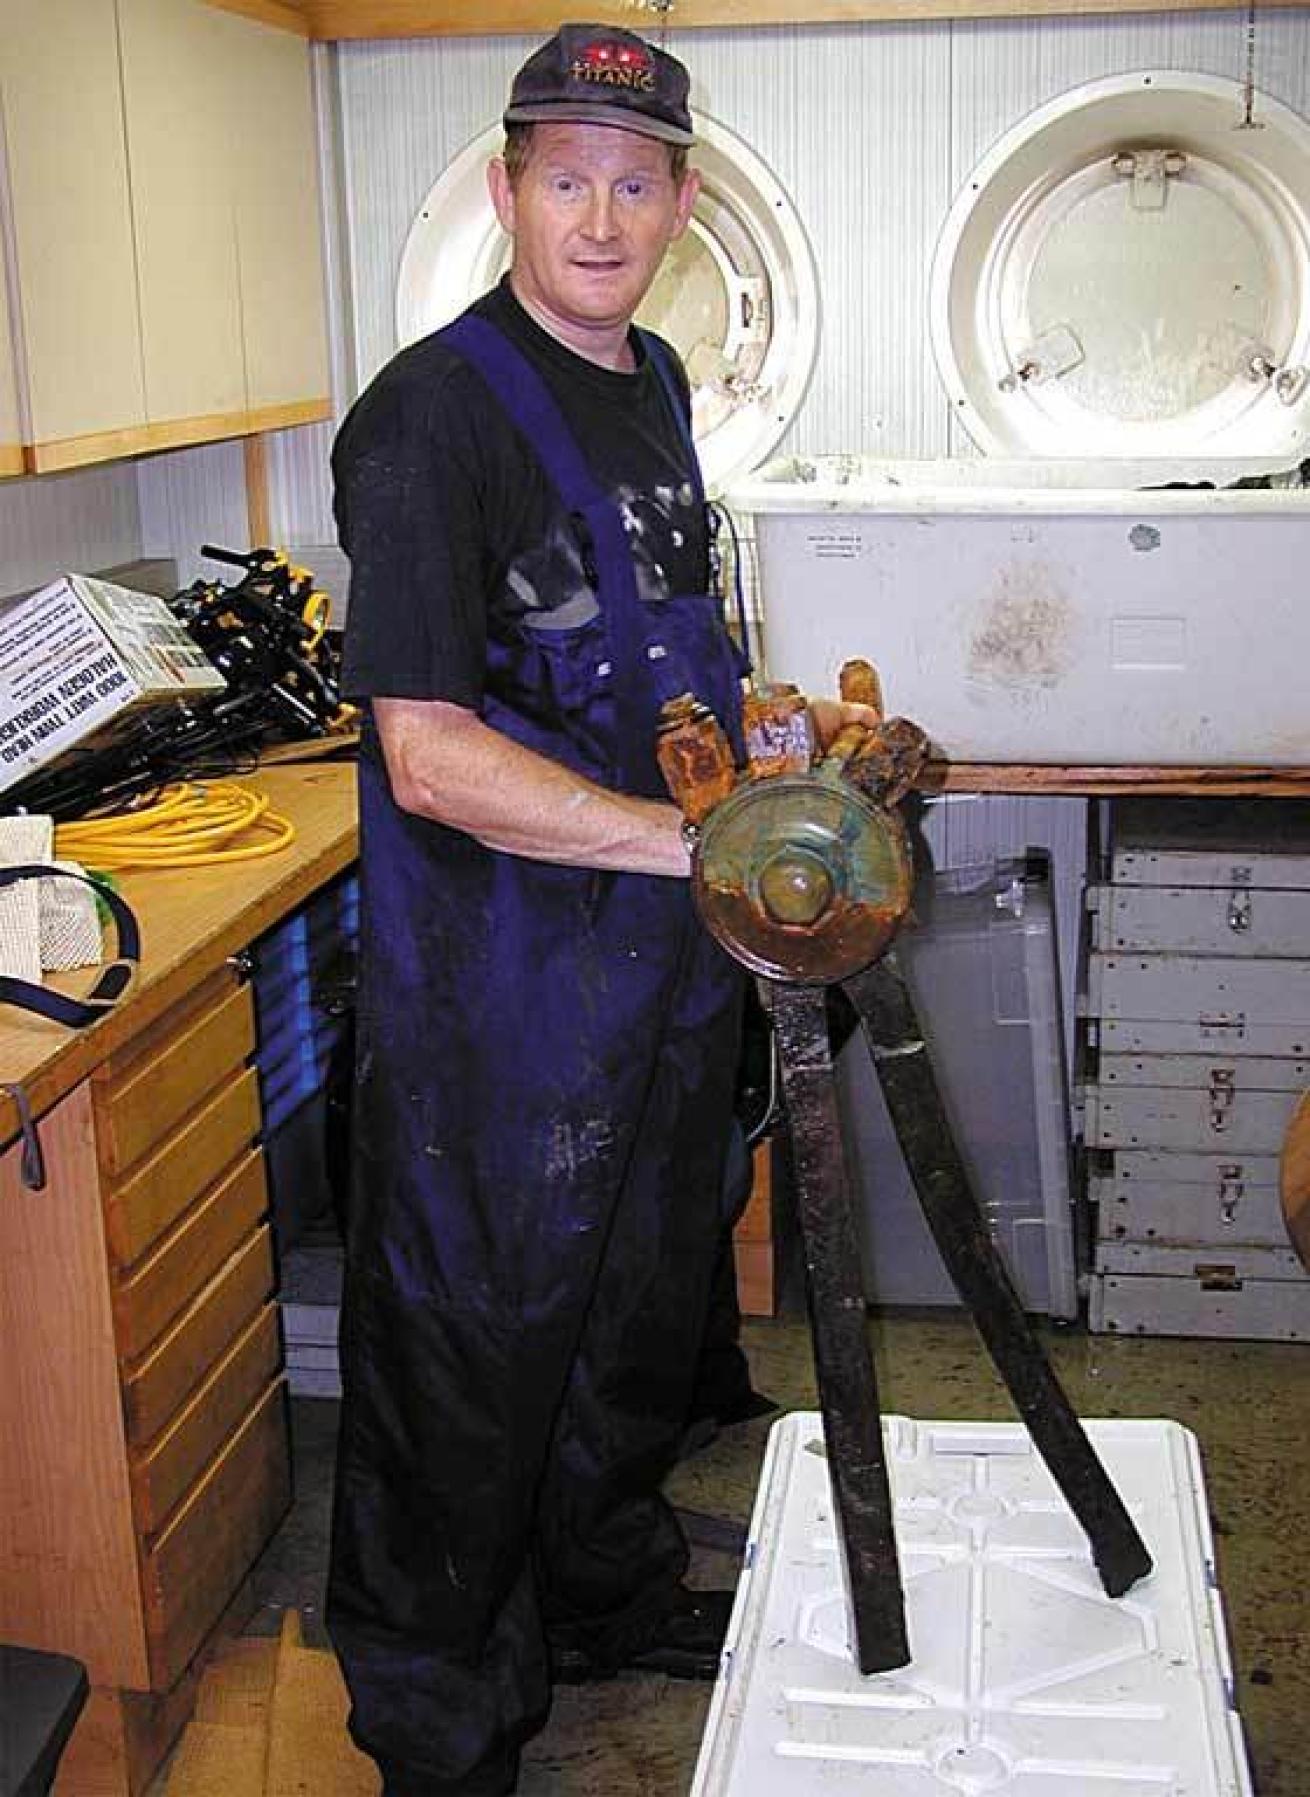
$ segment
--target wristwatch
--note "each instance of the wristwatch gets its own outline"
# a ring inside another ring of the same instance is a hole
[[[684,819],[680,828],[680,832],[683,843],[690,854],[694,855],[699,845],[701,834],[701,826],[689,819]]]

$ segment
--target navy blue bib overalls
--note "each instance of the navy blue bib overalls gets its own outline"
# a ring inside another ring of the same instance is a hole
[[[520,1744],[543,1723],[549,1700],[548,1635],[617,1661],[650,1630],[686,1569],[686,1543],[659,1490],[685,1424],[721,1220],[719,1199],[736,1061],[741,975],[697,924],[686,880],[568,868],[500,853],[395,806],[377,752],[361,760],[362,960],[354,1186],[342,1327],[343,1404],[328,1618],[353,1701],[352,1733],[383,1767],[388,1797],[497,1797],[513,1788]],[[653,746],[660,700],[690,686],[734,729],[739,723],[739,661],[708,593],[642,602],[619,512],[595,481],[536,370],[492,325],[466,314],[446,334],[531,445],[591,552],[600,613],[587,624],[489,645],[486,723],[605,786],[663,797]]]

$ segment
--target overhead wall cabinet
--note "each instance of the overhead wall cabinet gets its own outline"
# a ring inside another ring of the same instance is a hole
[[[4,0],[0,52],[0,88],[9,172],[8,208],[18,283],[13,323],[19,348],[19,384],[26,397],[25,441],[47,450],[82,442],[91,461],[109,436],[144,424],[145,416],[129,182],[123,127],[114,0]]]
[[[301,36],[191,0],[0,0],[0,90],[8,163],[7,213],[16,303],[13,325],[27,469],[39,472],[322,419],[331,413],[309,48]]]

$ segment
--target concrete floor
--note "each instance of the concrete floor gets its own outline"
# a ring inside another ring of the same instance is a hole
[[[1310,1757],[1303,1726],[1310,1709],[1310,1606],[1304,1567],[1310,1504],[1310,1349],[1295,1345],[1104,1337],[1053,1327],[1046,1334],[1048,1350],[1074,1403],[1085,1417],[1171,1417],[1195,1431],[1202,1447],[1239,1696],[1259,1797],[1310,1797]],[[676,1797],[688,1789],[709,1701],[709,1688],[631,1674],[606,1685],[561,1689],[547,1730],[530,1748],[520,1788],[523,1797]],[[885,1409],[920,1418],[1008,1419],[1013,1412],[969,1324],[957,1314],[896,1312],[870,1321]],[[296,1508],[258,1568],[256,1631],[274,1632],[282,1607],[295,1604],[304,1612],[309,1639],[324,1643],[320,1624],[336,1404],[298,1399],[293,1406],[297,1484]],[[768,1428],[768,1420],[735,1427],[676,1469],[669,1495],[684,1513],[695,1548],[693,1582],[727,1584],[736,1576],[736,1543],[749,1516]],[[757,1386],[789,1410],[817,1407],[806,1327],[802,1319],[749,1322],[743,1331]]]

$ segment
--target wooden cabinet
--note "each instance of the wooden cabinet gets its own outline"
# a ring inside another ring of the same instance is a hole
[[[304,40],[276,28],[230,14],[210,14],[219,29],[225,105],[235,128],[229,147],[235,199],[236,245],[242,314],[247,406],[260,429],[307,421],[307,405],[316,418],[328,415],[328,348],[317,179],[317,136],[309,57]]]
[[[303,38],[193,0],[0,0],[0,97],[10,160],[7,204],[19,303],[14,329],[28,468],[38,472],[319,419],[330,415],[317,164],[308,46]]]
[[[61,1765],[56,1797],[138,1797],[192,1711],[207,1640],[248,1620],[250,1566],[290,1500],[280,1341],[273,1286],[250,992],[231,962],[345,870],[355,858],[354,768],[330,763],[262,769],[253,782],[296,831],[283,853],[220,868],[124,872],[120,884],[139,921],[144,952],[134,991],[98,1024],[76,1033],[7,1005],[0,1012],[0,1305],[0,1638],[77,1654],[90,1668],[94,1691]],[[41,1192],[23,1187],[20,1089],[35,1120],[49,1178]],[[51,976],[68,991],[84,988],[85,974]]]
[[[0,1636],[71,1652],[87,1662],[95,1695],[70,1747],[57,1791],[137,1797],[188,1709],[187,1673],[290,1503],[289,1454],[255,1073],[251,992],[224,967],[108,1057],[41,1122],[49,1180],[40,1193],[23,1188],[18,1143],[0,1161],[0,1335],[7,1347],[0,1397]]]
[[[131,175],[147,420],[155,425],[190,419],[207,435],[211,422],[221,429],[239,428],[245,393],[235,211],[230,152],[233,133],[226,82],[215,78],[224,26],[235,22],[195,0],[117,0],[128,158]]]
[[[145,402],[127,154],[122,107],[115,0],[0,0],[0,93],[9,169],[8,211],[18,280],[15,325],[20,385],[26,386],[28,465],[34,469],[96,459],[145,423]]]

